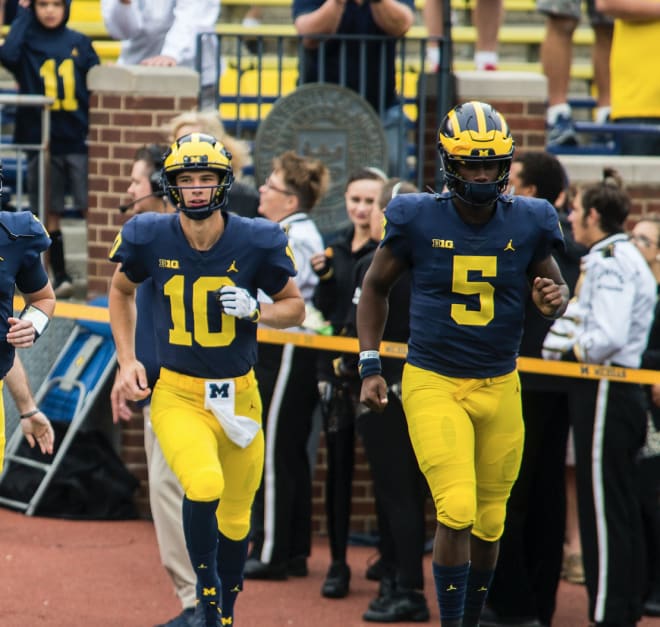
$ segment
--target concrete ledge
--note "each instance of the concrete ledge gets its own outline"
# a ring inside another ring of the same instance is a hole
[[[605,156],[557,155],[567,171],[572,184],[594,183],[602,179],[602,172],[605,167],[610,167],[618,171],[626,186],[657,186],[657,174],[660,169],[660,157],[636,156]]]
[[[547,79],[542,75],[531,72],[489,71],[456,71],[457,91],[461,100],[479,99],[484,100],[510,100],[543,102],[547,101]]]
[[[175,96],[186,94],[195,94],[199,89],[199,74],[194,70],[178,66],[174,67],[167,67],[104,65],[97,65],[88,72],[87,87],[93,92],[118,93],[126,93],[138,96],[170,95]]]

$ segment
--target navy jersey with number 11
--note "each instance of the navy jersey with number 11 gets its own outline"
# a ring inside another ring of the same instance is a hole
[[[523,327],[525,304],[529,297],[530,265],[547,257],[557,245],[564,245],[557,212],[547,201],[531,198],[502,196],[498,199],[493,216],[487,223],[478,225],[468,224],[459,217],[449,194],[407,194],[396,197],[387,207],[385,232],[382,244],[411,266],[412,277],[408,363],[450,377],[483,378],[504,375],[514,370]]]

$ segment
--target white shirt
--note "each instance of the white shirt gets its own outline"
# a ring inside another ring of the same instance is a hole
[[[299,289],[306,304],[311,304],[315,288],[319,280],[311,265],[311,256],[324,251],[324,247],[322,238],[315,223],[306,213],[299,212],[288,216],[281,220],[279,224],[287,234],[289,241],[289,245],[294,255],[297,272],[294,280]]]
[[[609,363],[631,368],[639,368],[642,354],[646,347],[657,297],[657,283],[647,263],[635,245],[629,241],[627,236],[623,233],[610,236],[594,245],[581,261],[581,274],[575,296],[569,304],[563,316],[554,323],[544,343],[544,358],[560,358],[562,353],[572,349],[580,361],[587,363]]]
[[[175,59],[178,65],[194,69],[197,40],[197,35],[206,32],[213,32],[220,13],[220,0],[132,0],[130,4],[124,4],[117,0],[101,0],[101,9],[105,26],[110,36],[121,41],[121,52],[117,64],[128,65],[135,65],[148,58],[160,55],[169,56]],[[215,64],[217,53],[217,40],[215,36],[204,37],[202,52],[202,85],[213,84],[216,80]]]

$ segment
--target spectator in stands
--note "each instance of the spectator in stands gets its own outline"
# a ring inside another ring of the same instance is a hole
[[[220,139],[232,156],[232,162],[235,174],[235,180],[229,192],[230,206],[232,211],[245,217],[257,217],[260,198],[258,190],[252,185],[246,182],[243,177],[244,169],[250,164],[250,155],[248,143],[244,141],[227,134],[217,110],[191,111],[183,113],[170,120],[166,127],[170,142],[181,136],[194,132],[200,132],[211,135]]]
[[[380,559],[369,570],[378,573],[380,584],[378,597],[371,601],[362,619],[371,622],[399,622],[428,620],[429,612],[424,593],[423,557],[425,541],[425,504],[428,490],[411,446],[401,402],[402,359],[391,358],[382,360],[388,388],[389,403],[383,415],[368,411],[360,412],[356,419],[356,428],[361,437],[373,479],[378,526]],[[389,314],[383,337],[385,341],[406,342],[409,334],[410,275],[406,273],[389,294]],[[370,219],[371,239],[379,242],[383,229],[383,211],[394,195],[418,192],[413,184],[394,178],[385,183]],[[363,278],[372,261],[375,250],[371,250],[356,263],[353,299],[345,329],[346,336],[358,336],[355,317]],[[355,382],[359,380],[356,354],[343,355],[334,369]]]
[[[19,355],[15,354],[13,365],[5,375],[2,381],[7,387],[13,399],[19,414],[21,429],[32,449],[37,444],[43,454],[52,454],[55,440],[53,428],[49,420],[37,405],[34,399],[27,374]]]
[[[245,569],[245,578],[262,579],[285,579],[289,576],[299,577],[308,575],[307,560],[311,551],[312,490],[308,443],[312,429],[312,419],[319,400],[316,373],[318,350],[290,345],[283,346],[265,343],[259,346],[259,360],[255,368],[260,387],[264,409],[264,426],[266,438],[264,477],[253,506],[252,521],[252,548]],[[310,259],[323,251],[323,240],[313,220],[312,211],[329,188],[329,169],[320,160],[303,157],[288,150],[274,159],[271,173],[260,187],[259,215],[279,224],[287,235],[298,273],[294,279],[309,311],[318,279],[311,266]]]
[[[164,458],[162,450],[152,428],[150,397],[140,403],[144,420],[144,446],[146,451],[149,492],[149,502],[162,563],[171,579],[176,593],[182,605],[182,612],[171,620],[156,627],[185,627],[192,624],[196,597],[196,577],[189,560],[184,536],[181,509],[183,490]],[[128,191],[131,202],[123,206],[130,216],[146,212],[173,213],[175,208],[165,194],[161,179],[163,159],[168,147],[153,144],[140,147],[135,154]],[[138,288],[136,297],[137,317],[135,340],[137,356],[145,366],[150,389],[158,378],[159,366],[155,346],[151,292],[151,281],[147,280]],[[114,422],[131,420],[133,412],[127,403],[116,376],[111,393],[111,403]]]
[[[641,616],[642,596],[643,533],[640,514],[638,469],[636,457],[644,441],[647,425],[646,400],[642,386],[608,379],[592,380],[584,378],[573,381],[569,398],[575,447],[579,521],[588,600],[589,619],[600,625],[634,626]],[[602,181],[577,192],[569,218],[575,241],[590,248],[581,263],[582,271],[576,293],[562,317],[553,324],[544,343],[544,357],[633,368],[638,368],[646,346],[656,301],[657,284],[649,267],[637,248],[623,231],[631,203],[616,172],[606,168]]]
[[[639,0],[633,3],[628,0],[596,0],[598,9],[615,18],[614,34],[610,62],[612,81],[612,110],[611,117],[614,122],[660,124],[660,78],[657,72],[650,70],[649,62],[653,67],[657,59],[657,44],[660,33],[660,5],[652,0]],[[621,152],[625,155],[646,155],[655,156],[660,154],[660,133],[647,132],[637,133],[626,132],[620,135]]]
[[[498,51],[498,36],[504,13],[503,8],[503,0],[476,0],[473,12],[473,23],[475,27],[477,39],[475,44],[474,61],[476,69],[489,71],[496,70],[499,62]],[[429,36],[434,37],[442,37],[443,30],[442,0],[428,0],[424,3],[423,17]],[[437,42],[431,40],[427,44],[427,54],[428,72],[438,72],[440,65],[440,48]]]
[[[13,21],[16,15],[18,4],[18,0],[0,0],[0,24],[10,25]]]
[[[333,362],[340,354],[323,352],[318,355],[318,373],[322,419],[327,452],[327,464],[325,498],[326,515],[331,557],[331,563],[320,593],[326,598],[343,598],[348,594],[351,573],[347,560],[347,554],[351,506],[355,435],[355,407],[358,395],[358,382],[334,370]],[[349,173],[344,196],[349,225],[339,232],[326,251],[313,256],[310,263],[320,278],[313,301],[325,319],[330,321],[335,335],[343,335],[354,292],[354,277],[355,267],[359,260],[375,249],[376,243],[371,237],[371,213],[377,210],[382,188],[387,179],[386,175],[376,168],[368,167]]]
[[[498,560],[487,603],[479,624],[485,627],[496,627],[504,624],[551,625],[553,616],[562,563],[565,521],[565,463],[569,422],[568,399],[565,380],[521,371],[521,396],[525,429],[525,442],[520,470],[507,504],[506,525],[501,539]],[[573,241],[566,211],[568,195],[568,179],[563,166],[555,156],[546,152],[528,152],[514,157],[509,178],[511,194],[545,199],[556,208],[565,240],[565,247],[554,251],[553,255],[572,294],[579,274],[580,258],[587,250]],[[541,316],[529,298],[526,309],[520,355],[541,359],[543,340],[553,322]]]
[[[213,33],[220,11],[220,0],[101,0],[101,8],[104,22],[110,36],[121,41],[121,52],[117,64],[126,65],[172,66],[179,65],[195,69],[195,64],[198,34]],[[219,77],[216,75],[217,37],[213,34],[203,38],[201,54],[202,64],[201,78],[202,96],[201,108],[214,107]]]
[[[548,108],[546,114],[547,142],[549,147],[564,145],[569,146],[577,144],[577,136],[573,120],[571,107],[568,103],[568,96],[571,71],[573,43],[573,35],[582,14],[582,0],[537,0],[537,10],[546,15],[546,33],[541,48],[541,60],[544,73],[548,81]],[[597,94],[597,106],[594,116],[594,121],[601,123],[608,121],[610,113],[610,77],[609,62],[612,39],[612,19],[595,10],[595,0],[587,0],[586,4],[595,39],[592,57],[594,78]]]
[[[152,399],[151,421],[167,462],[184,488],[183,525],[189,556],[197,577],[198,602],[194,615],[204,627],[232,626],[235,601],[243,583],[243,570],[247,555],[250,509],[263,469],[264,441],[261,426],[261,399],[253,368],[257,357],[257,321],[282,329],[302,323],[305,306],[292,277],[297,273],[284,231],[265,220],[251,220],[223,211],[229,201],[226,192],[232,181],[231,159],[221,143],[211,136],[195,133],[178,138],[166,154],[163,167],[166,190],[178,212],[170,214],[147,213],[135,216],[124,225],[109,255],[118,264],[110,286],[109,307],[119,366],[119,383],[123,397],[141,401],[151,394],[145,369],[135,354],[135,292],[139,284],[151,278],[155,341],[160,371]],[[260,303],[255,299],[259,288],[269,295],[271,302]]]
[[[66,25],[69,18],[70,0],[20,0],[17,14],[4,44],[0,48],[0,62],[12,73],[18,84],[20,94],[38,94],[53,98],[54,102],[51,108],[49,148],[44,192],[46,225],[52,241],[49,256],[55,294],[60,298],[70,297],[73,292],[72,280],[66,269],[63,238],[60,228],[60,217],[66,209],[65,198],[68,192],[73,196],[73,208],[84,214],[87,208],[87,193],[88,165],[87,144],[89,104],[89,93],[86,86],[87,72],[100,61],[88,37],[79,32],[68,29]],[[18,143],[35,145],[41,143],[41,113],[39,107],[18,107],[13,141]],[[28,186],[31,209],[37,213],[39,193],[38,153],[30,151],[28,159]]]
[[[657,498],[660,487],[660,383],[649,386],[649,417],[646,443],[640,456],[640,489],[646,563],[646,576],[643,587],[643,613],[648,616],[660,616],[660,503]],[[648,217],[636,222],[631,234],[631,241],[636,244],[652,270],[660,291],[660,219],[656,217]],[[646,349],[642,357],[641,368],[660,370],[660,298],[655,307],[654,319]]]
[[[344,84],[360,94],[370,103],[383,122],[389,149],[388,161],[390,174],[405,177],[406,131],[406,120],[400,99],[396,92],[395,79],[395,57],[396,39],[405,35],[414,22],[414,0],[379,0],[375,2],[363,2],[359,0],[293,0],[293,17],[296,30],[303,37],[304,52],[299,61],[300,83],[316,82],[322,77],[327,82]],[[369,43],[362,40],[341,40],[342,35],[364,35],[389,37],[385,45],[378,41]],[[338,35],[340,38],[320,39],[314,35]],[[366,56],[365,68],[361,68],[362,53]]]

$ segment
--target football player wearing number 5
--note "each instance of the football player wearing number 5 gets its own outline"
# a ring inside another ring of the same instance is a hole
[[[390,288],[407,268],[412,276],[408,353],[402,379],[402,400],[414,451],[435,502],[437,524],[433,552],[433,571],[443,627],[477,626],[497,558],[499,540],[504,528],[506,503],[520,466],[524,436],[516,360],[523,327],[525,303],[530,296],[543,315],[557,317],[565,310],[569,291],[550,252],[564,243],[555,209],[545,200],[501,195],[507,184],[514,144],[505,118],[488,104],[474,101],[457,106],[448,113],[439,130],[439,150],[448,191],[441,194],[408,194],[395,197],[387,207],[384,236],[365,277],[357,313],[362,385],[361,400],[374,410],[382,411],[387,401],[387,387],[382,375],[378,351],[387,314],[387,298]]]
[[[125,398],[138,400],[150,394],[143,365],[136,359],[134,344],[135,316],[135,291],[139,283],[151,277],[153,288],[153,316],[161,371],[152,396],[151,411],[152,427],[168,463],[184,488],[183,524],[189,556],[197,577],[198,603],[194,614],[199,623],[208,627],[232,624],[235,597],[242,587],[252,501],[262,475],[264,449],[260,396],[253,370],[257,355],[256,324],[259,320],[272,327],[285,328],[302,324],[305,305],[293,280],[295,265],[284,233],[278,225],[260,218],[246,219],[224,210],[233,178],[230,155],[214,137],[195,133],[178,138],[166,155],[163,168],[166,189],[178,211],[174,214],[139,214],[126,223],[115,241],[109,259],[120,264],[113,275],[109,297],[110,316],[120,369],[119,380]],[[260,305],[256,299],[257,288],[272,296],[273,302]]]
[[[73,290],[72,279],[66,272],[63,241],[60,226],[60,216],[65,210],[65,197],[68,191],[73,196],[73,208],[84,214],[87,210],[88,180],[87,142],[89,115],[89,93],[86,82],[89,70],[100,62],[89,37],[67,27],[70,11],[71,0],[19,0],[16,16],[4,43],[0,48],[0,62],[11,72],[19,86],[19,93],[42,95],[53,99],[50,117],[50,128],[44,194],[44,215],[37,214],[43,219],[52,241],[49,253],[49,259],[55,293],[58,298],[71,297]],[[37,145],[41,143],[41,108],[32,106],[18,108],[14,133],[14,143]],[[39,177],[37,151],[28,151],[28,167],[27,184],[31,211],[38,213],[38,195]]]

